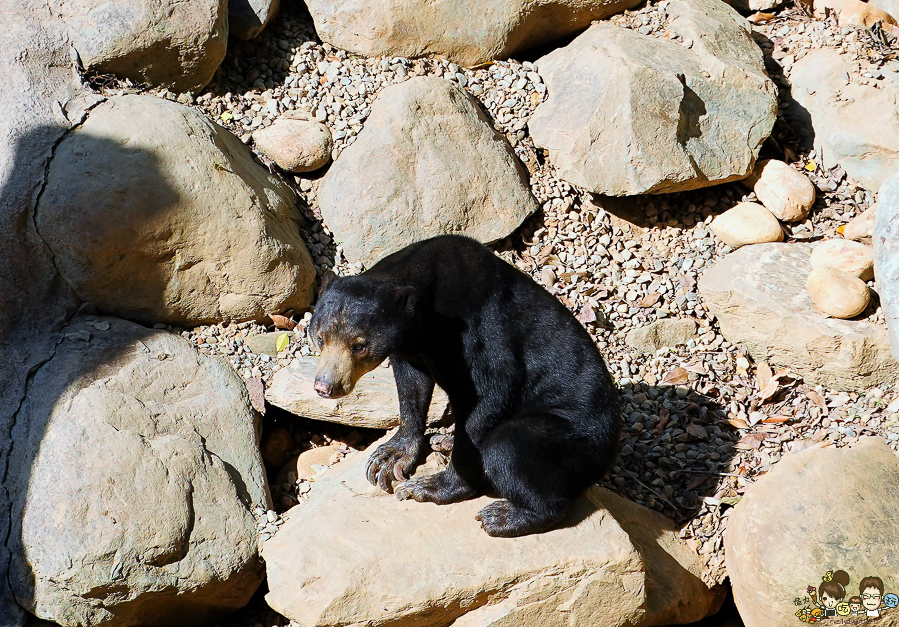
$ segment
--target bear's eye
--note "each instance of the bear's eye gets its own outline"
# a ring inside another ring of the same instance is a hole
[[[353,345],[351,349],[354,354],[360,354],[364,352],[367,348],[367,344],[363,342],[358,342]]]
[[[319,348],[323,348],[324,342],[323,338],[320,335],[317,339],[317,344]]]

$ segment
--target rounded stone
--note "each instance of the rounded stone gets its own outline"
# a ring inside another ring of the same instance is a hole
[[[314,171],[324,166],[330,160],[333,143],[331,132],[328,127],[308,117],[290,112],[283,115],[268,127],[253,133],[253,139],[257,149],[283,169],[287,171],[296,173]]]
[[[876,219],[877,207],[877,203],[874,203],[866,210],[849,221],[845,226],[843,232],[843,237],[849,240],[860,240],[871,239],[873,235],[874,225]]]
[[[761,161],[757,164],[751,177],[747,180],[761,203],[780,220],[791,222],[806,219],[815,200],[815,187],[808,178],[782,161],[772,159]]]
[[[869,289],[865,283],[856,277],[835,268],[823,266],[812,269],[807,279],[806,286],[809,294],[816,308],[832,317],[844,319],[852,318],[858,315],[867,307],[870,297]]]
[[[834,239],[825,241],[816,246],[811,254],[810,261],[813,268],[824,267],[835,268],[865,281],[872,279],[874,275],[874,256],[872,247],[858,242],[841,239]]]
[[[762,205],[755,203],[739,203],[731,209],[716,217],[711,223],[709,228],[716,236],[729,246],[736,248],[751,244],[783,241],[783,231],[776,217]]]

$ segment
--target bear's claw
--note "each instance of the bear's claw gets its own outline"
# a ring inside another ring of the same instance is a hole
[[[378,447],[369,459],[366,474],[368,481],[374,485],[389,493],[393,491],[393,482],[398,481],[404,481],[418,459],[417,446],[404,446],[391,440]]]

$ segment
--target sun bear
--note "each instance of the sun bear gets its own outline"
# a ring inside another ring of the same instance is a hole
[[[491,536],[512,537],[544,531],[563,521],[572,502],[603,475],[615,455],[620,427],[619,396],[600,354],[587,332],[567,308],[532,279],[471,238],[449,234],[416,243],[386,257],[361,275],[340,278],[327,274],[307,333],[320,355],[313,389],[321,396],[336,399],[351,392],[358,379],[389,357],[398,390],[401,424],[395,435],[372,454],[367,469],[368,480],[399,498],[441,504],[455,503],[486,493],[502,497],[481,510],[476,517]],[[407,477],[426,451],[426,419],[435,383],[447,393],[456,423],[450,463],[444,472],[408,481]]]

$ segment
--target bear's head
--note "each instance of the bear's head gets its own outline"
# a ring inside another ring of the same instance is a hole
[[[309,342],[320,354],[313,388],[321,397],[338,398],[348,395],[362,376],[375,368],[397,349],[408,331],[415,310],[415,291],[413,287],[400,286],[364,276],[338,277],[329,272],[323,276],[319,299],[308,329]]]

